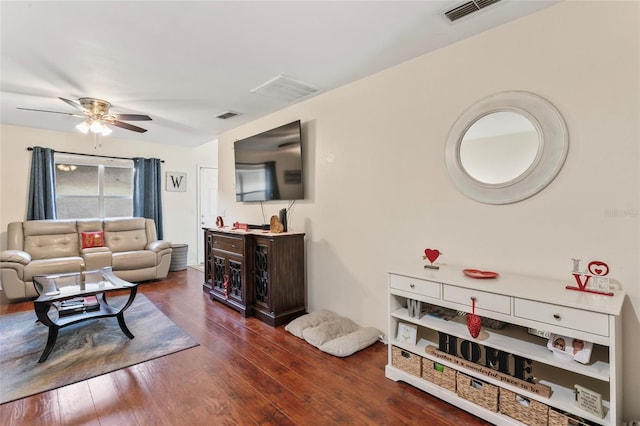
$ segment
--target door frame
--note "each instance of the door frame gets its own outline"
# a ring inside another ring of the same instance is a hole
[[[203,165],[198,165],[197,182],[197,201],[198,217],[196,223],[196,233],[197,237],[196,252],[196,263],[199,265],[204,265],[204,250],[205,252],[202,227],[202,179],[202,170],[207,169],[214,170],[218,173],[218,167],[215,167]],[[217,210],[217,204],[216,207]]]

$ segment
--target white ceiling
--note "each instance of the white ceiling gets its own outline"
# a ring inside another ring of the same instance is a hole
[[[113,137],[172,144],[192,147],[214,140],[220,133],[291,105],[285,101],[254,94],[249,91],[282,74],[318,87],[320,94],[478,33],[550,6],[558,1],[504,0],[451,24],[441,14],[461,1],[198,1],[157,1],[115,2],[80,1],[12,2],[3,0],[0,4],[1,26],[1,123],[72,132],[80,119],[73,116],[18,110],[19,107],[74,113],[73,108],[57,98],[93,97],[111,101],[113,113],[138,113],[151,115],[153,122],[130,122],[149,130],[141,134],[114,127]],[[222,121],[215,116],[229,110],[240,113],[237,117]]]

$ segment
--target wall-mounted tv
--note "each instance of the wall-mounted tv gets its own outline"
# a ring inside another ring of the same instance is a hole
[[[302,155],[301,124],[298,120],[235,142],[234,146],[235,164],[236,201],[245,201],[297,200],[304,198]]]

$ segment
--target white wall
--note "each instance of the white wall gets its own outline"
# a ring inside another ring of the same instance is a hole
[[[234,202],[233,141],[300,118],[306,142],[305,171],[307,200],[296,202],[289,227],[307,233],[307,294],[309,311],[326,308],[348,316],[360,323],[386,330],[386,273],[390,267],[407,259],[418,259],[427,247],[440,249],[443,262],[469,267],[571,280],[572,258],[605,261],[629,295],[624,307],[624,417],[640,418],[637,392],[640,376],[636,355],[640,352],[640,249],[640,169],[640,81],[639,24],[640,2],[567,2],[296,105],[222,135],[219,142],[220,210],[226,212],[226,222],[263,223],[260,205]],[[546,98],[562,112],[570,132],[570,151],[565,165],[556,179],[540,194],[516,204],[496,206],[477,203],[460,194],[449,179],[444,164],[444,151],[448,130],[462,111],[482,97],[505,90],[527,90]],[[281,202],[264,204],[266,219],[284,206]]]
[[[189,247],[188,263],[196,263],[196,249],[199,236],[198,230],[199,216],[197,209],[197,166],[217,167],[217,140],[194,149],[150,142],[143,142],[105,137],[100,148],[94,149],[93,139],[76,132],[59,132],[5,125],[0,128],[0,212],[1,248],[6,249],[6,231],[8,222],[25,220],[26,215],[31,153],[26,147],[37,146],[47,147],[59,151],[125,157],[153,157],[163,159],[162,174],[163,189],[162,198],[164,209],[164,238],[174,243],[187,243]],[[166,172],[187,172],[187,192],[165,192],[165,182]]]

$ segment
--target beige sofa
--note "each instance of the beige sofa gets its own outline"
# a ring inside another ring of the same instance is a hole
[[[127,281],[136,282],[166,278],[170,265],[172,251],[170,241],[158,240],[154,220],[142,218],[106,218],[102,219],[61,220],[41,220],[9,223],[7,235],[7,250],[0,252],[0,276],[2,288],[10,301],[38,296],[32,281],[33,275],[78,272],[84,267],[88,270],[111,266],[117,276]],[[104,246],[100,247],[82,248],[82,232],[103,231]]]

